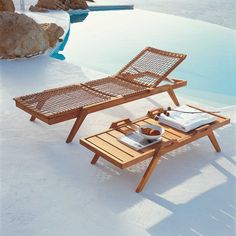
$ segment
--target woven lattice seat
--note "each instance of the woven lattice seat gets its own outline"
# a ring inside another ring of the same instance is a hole
[[[40,113],[48,117],[57,115],[58,116],[63,115],[63,113],[78,111],[85,106],[94,104],[106,101],[111,99],[111,97],[97,92],[84,86],[79,84],[80,85],[73,85],[45,91],[21,97],[17,100],[20,101],[33,111]]]
[[[184,60],[186,56],[182,54],[167,52],[148,47],[140,53],[118,73],[116,75],[92,81],[82,84],[68,86],[49,90],[16,98],[14,98],[17,106],[31,115],[31,122],[37,118],[51,125],[57,123],[65,121],[70,119],[77,118],[73,127],[67,139],[67,142],[71,142],[86,116],[90,113],[98,111],[118,105],[167,91],[168,93],[176,105],[179,105],[178,101],[173,90],[182,87],[186,85],[186,81],[180,80],[173,80],[172,83],[165,85],[159,85],[163,80],[167,79],[167,75],[179,64]]]
[[[144,87],[140,85],[128,82],[124,80],[119,79],[114,77],[107,77],[105,78],[85,83],[85,85],[86,85],[102,93],[112,96],[128,96],[139,93],[143,91],[146,91],[146,87]]]

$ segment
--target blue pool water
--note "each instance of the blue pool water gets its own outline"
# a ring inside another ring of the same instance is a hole
[[[188,87],[178,91],[184,95],[191,96],[200,99],[213,101],[211,103],[217,103],[231,105],[236,103],[236,31],[215,25],[199,21],[147,11],[139,10],[135,10],[126,11],[91,12],[87,16],[77,16],[77,19],[72,19],[69,38],[68,42],[62,47],[63,51],[53,56],[57,58],[64,59],[69,62],[81,66],[83,66],[109,74],[114,74],[142,49],[147,46],[157,47],[164,50],[184,53],[188,55],[186,59],[170,76],[188,80]]]

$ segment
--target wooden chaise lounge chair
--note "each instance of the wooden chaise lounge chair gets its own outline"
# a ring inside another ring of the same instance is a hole
[[[174,89],[186,86],[187,82],[183,80],[170,79],[166,77],[186,58],[186,55],[159,50],[154,48],[148,47],[143,50],[120,71],[116,75],[84,83],[63,87],[46,90],[42,92],[14,98],[17,107],[23,110],[31,115],[31,122],[37,118],[45,122],[50,125],[76,118],[75,122],[66,141],[67,143],[71,142],[87,115],[91,113],[115,106],[163,92],[167,92],[175,104],[180,105],[174,92]],[[161,84],[164,80],[167,83]]]

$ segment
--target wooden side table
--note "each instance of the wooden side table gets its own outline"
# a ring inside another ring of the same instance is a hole
[[[192,106],[190,106],[200,111],[204,111],[217,117],[217,120],[207,125],[205,125],[187,133],[183,132],[162,124],[155,120],[154,118],[161,108],[150,111],[143,117],[132,121],[128,119],[121,120],[113,123],[109,129],[101,133],[93,135],[89,137],[80,139],[80,143],[95,153],[95,154],[90,164],[95,164],[101,156],[102,157],[116,166],[122,169],[126,168],[145,160],[152,157],[152,159],[135,191],[137,192],[141,192],[150,177],[162,155],[174,150],[185,145],[205,136],[208,136],[217,153],[221,151],[220,147],[214,135],[213,130],[230,123],[230,119],[206,111]],[[145,125],[146,124],[152,124],[164,126],[165,131],[161,142],[152,145],[139,151],[133,149],[117,140],[120,136],[133,132],[141,125]]]

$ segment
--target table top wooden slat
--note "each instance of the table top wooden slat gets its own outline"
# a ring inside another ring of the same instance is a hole
[[[117,140],[117,138],[125,134],[123,134],[117,131],[113,130],[110,132],[99,135],[98,136],[98,137],[107,142],[111,144],[124,152],[133,157],[141,155],[140,154],[140,153],[131,148]]]
[[[105,151],[107,153],[111,154],[113,156],[117,157],[121,162],[125,162],[131,160],[132,158],[133,157],[120,149],[112,145],[110,142],[106,141],[105,141],[97,136],[95,136],[88,139],[87,140],[91,143],[97,146],[101,149]]]

